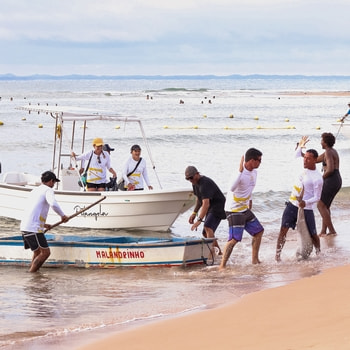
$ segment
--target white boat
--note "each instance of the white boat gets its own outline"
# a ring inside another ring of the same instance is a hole
[[[43,267],[62,267],[66,266],[86,268],[94,267],[103,268],[108,268],[122,266],[186,266],[198,264],[213,264],[213,259],[210,249],[215,238],[168,238],[131,237],[127,236],[117,237],[94,237],[55,235],[47,234],[46,237],[50,247],[51,254],[47,261],[44,263]],[[22,236],[0,237],[0,265],[12,266],[29,266],[32,258],[32,251],[29,249],[25,250],[23,243]]]
[[[188,188],[168,189],[163,189],[157,176],[160,189],[137,191],[119,191],[85,192],[79,187],[78,182],[80,178],[78,168],[71,164],[72,160],[70,154],[76,140],[81,139],[79,146],[84,153],[85,131],[88,121],[109,121],[130,122],[138,124],[154,170],[155,167],[142,124],[140,119],[132,117],[122,117],[116,114],[66,107],[28,106],[17,108],[25,111],[49,114],[55,121],[55,130],[54,134],[52,170],[60,180],[55,191],[57,201],[67,215],[75,213],[97,201],[102,196],[107,197],[102,202],[76,216],[73,220],[61,225],[69,227],[86,228],[140,230],[167,231],[173,224],[180,214],[188,210],[194,203],[194,196],[192,190]],[[22,172],[6,172],[2,177],[0,184],[0,216],[21,220],[26,198],[34,187],[40,185],[40,177]],[[47,222],[57,221],[57,214],[50,210]],[[77,137],[76,133],[82,129],[82,136]],[[69,140],[65,135],[69,134]]]

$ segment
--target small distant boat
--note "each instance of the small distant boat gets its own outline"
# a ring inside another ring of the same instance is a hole
[[[51,252],[49,259],[44,263],[43,267],[65,267],[90,268],[109,268],[121,266],[128,266],[132,267],[143,266],[186,266],[200,264],[207,264],[207,262],[213,262],[210,249],[215,238],[160,238],[121,236],[117,237],[81,236],[71,236],[46,234]],[[22,236],[0,237],[0,265],[13,266],[29,266],[32,258],[32,251],[29,249],[25,250],[23,243]]]

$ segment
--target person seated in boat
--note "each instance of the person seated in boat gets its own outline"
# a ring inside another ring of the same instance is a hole
[[[110,156],[108,152],[103,151],[103,147],[104,143],[102,138],[95,138],[92,143],[94,150],[86,152],[78,156],[73,152],[71,154],[73,158],[78,161],[82,160],[88,163],[87,176],[86,183],[87,191],[105,191],[107,181],[107,170],[113,175],[113,179],[117,177],[115,170],[111,166]]]
[[[52,171],[46,171],[41,176],[41,180],[42,184],[32,190],[28,198],[28,205],[25,206],[26,209],[22,218],[20,226],[25,249],[31,249],[33,252],[33,256],[29,271],[30,272],[37,272],[50,255],[50,249],[44,233],[46,229],[50,229],[51,225],[45,223],[50,207],[61,217],[62,222],[66,222],[70,219],[64,213],[55,199],[53,188],[56,182],[60,181]]]
[[[131,156],[124,165],[122,174],[125,188],[129,191],[138,190],[144,190],[144,181],[148,187],[151,191],[153,188],[150,183],[147,170],[146,161],[141,156],[141,147],[136,144],[131,147]]]

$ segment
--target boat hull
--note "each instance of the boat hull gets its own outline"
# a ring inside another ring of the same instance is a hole
[[[179,190],[125,191],[87,192],[71,191],[55,191],[56,199],[67,216],[77,212],[98,200],[102,196],[106,196],[105,200],[73,218],[69,222],[61,225],[68,227],[99,229],[113,229],[138,230],[167,231],[171,226],[180,214],[188,210],[194,203],[194,196],[191,190],[185,189],[177,189]],[[21,220],[27,199],[32,188],[25,186],[20,186],[2,183],[0,186],[0,216]],[[47,221],[49,223],[57,222],[59,217],[50,209]]]
[[[208,259],[212,260],[210,248],[214,240],[205,238],[200,239],[194,238],[144,238],[140,237],[136,238],[128,237],[94,237],[46,235],[50,247],[51,255],[45,263],[44,267],[63,267],[67,266],[83,268],[89,268],[93,267],[102,268],[108,268],[122,266],[186,266],[207,263]],[[0,264],[12,266],[29,266],[32,258],[32,253],[30,249],[25,250],[21,236],[14,236],[12,237],[0,238]]]

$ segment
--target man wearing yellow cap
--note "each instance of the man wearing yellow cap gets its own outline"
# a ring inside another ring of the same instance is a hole
[[[108,152],[104,152],[103,149],[104,142],[102,138],[95,138],[92,143],[94,150],[86,152],[78,157],[73,151],[72,156],[78,161],[84,161],[87,166],[86,172],[87,178],[86,182],[87,191],[105,191],[106,187],[107,179],[107,170],[113,175],[113,179],[117,177],[117,174],[111,166],[110,161],[110,156]]]

